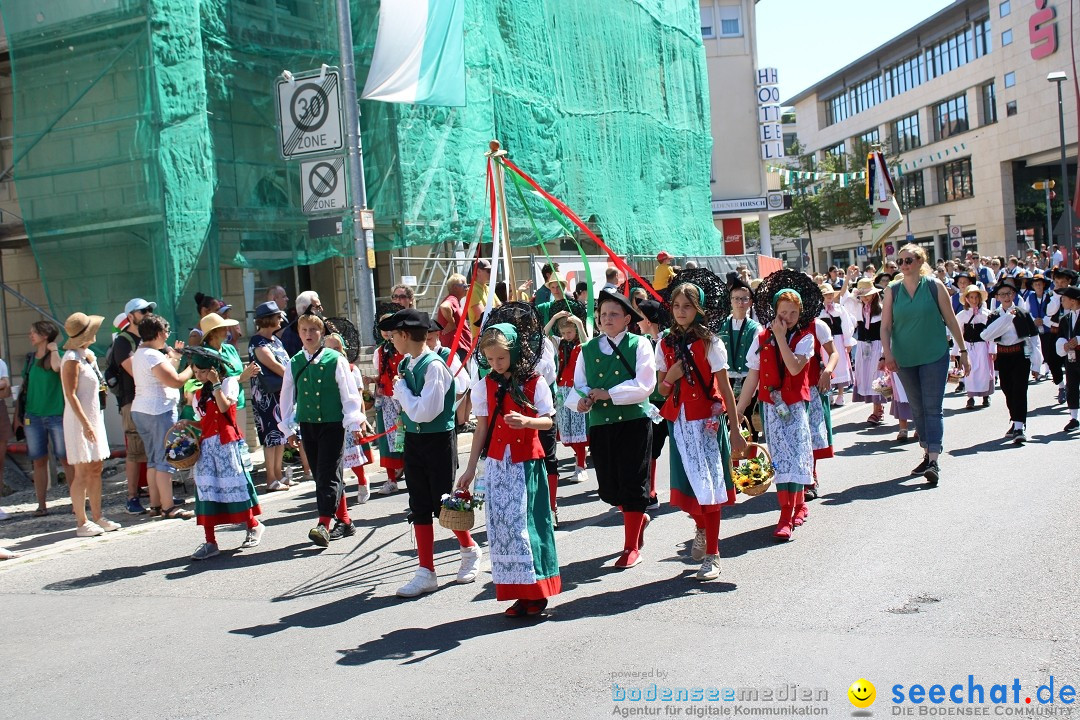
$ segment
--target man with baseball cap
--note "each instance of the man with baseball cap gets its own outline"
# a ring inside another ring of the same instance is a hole
[[[131,407],[135,394],[135,385],[132,367],[132,357],[140,342],[137,326],[141,320],[155,311],[156,303],[133,297],[124,307],[127,325],[117,335],[109,351],[110,358],[106,357],[106,373],[111,365],[118,369],[115,374],[117,385],[117,402],[122,418],[126,451],[125,468],[127,483],[128,497],[125,510],[129,514],[138,515],[147,512],[137,497],[142,467],[148,461],[142,440],[136,429],[131,416]]]

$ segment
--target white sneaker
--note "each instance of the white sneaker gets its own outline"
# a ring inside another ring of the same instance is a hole
[[[256,547],[260,544],[262,536],[265,530],[265,524],[260,521],[255,527],[248,529],[245,538],[240,547],[243,548],[251,548]]]
[[[379,495],[389,495],[394,493],[398,491],[398,487],[397,482],[393,481],[385,481],[380,487],[378,491]]]
[[[1,508],[0,509],[0,520],[4,520],[9,519],[10,516]]]
[[[719,578],[720,574],[720,564],[719,555],[705,555],[701,566],[695,576],[699,580],[713,580]]]
[[[704,559],[706,555],[706,540],[704,530],[699,528],[696,532],[691,549],[691,556],[694,561],[700,561]]]
[[[106,532],[113,532],[121,529],[122,525],[104,517],[94,522]]]
[[[456,581],[459,584],[465,584],[474,582],[479,574],[480,570],[480,562],[483,555],[479,545],[474,545],[470,547],[464,547],[460,549],[461,562]]]
[[[587,469],[583,467],[576,467],[572,477],[572,483],[580,483],[588,481],[588,476]]]
[[[422,567],[418,567],[414,576],[411,580],[396,591],[396,596],[404,598],[410,598],[434,591],[438,589],[438,584],[435,572]]]
[[[366,484],[359,486],[357,500],[358,504],[362,504],[367,503],[369,499],[371,494],[369,486]]]
[[[87,521],[86,523],[77,526],[76,533],[77,537],[93,537],[101,535],[105,533],[105,531],[102,527],[91,521]]]
[[[191,555],[191,559],[198,561],[207,559],[219,555],[219,550],[217,544],[208,542],[199,546],[195,552]]]

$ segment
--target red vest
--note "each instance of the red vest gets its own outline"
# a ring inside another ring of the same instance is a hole
[[[576,364],[581,351],[581,346],[579,342],[570,352],[569,357],[564,360],[561,356],[556,360],[560,363],[556,384],[560,387],[573,387],[574,383],[574,376]],[[562,355],[562,341],[560,341],[560,347],[559,354]]]
[[[392,397],[394,393],[393,385],[394,379],[398,374],[398,366],[404,355],[397,352],[391,344],[389,347],[389,353],[380,347],[377,351],[380,355],[380,365],[378,379],[378,384],[381,394],[388,397]]]
[[[822,358],[823,346],[818,337],[815,329],[812,324],[810,330],[814,337],[814,354],[807,364],[808,383],[809,387],[817,387],[824,365]]]
[[[539,439],[538,431],[534,429],[512,429],[505,423],[505,413],[514,412],[530,417],[537,417],[535,410],[521,408],[507,393],[504,399],[500,413],[495,417],[497,384],[489,375],[485,380],[490,423],[495,423],[488,449],[488,457],[500,461],[504,460],[506,447],[511,447],[511,460],[517,464],[529,460],[545,458],[545,452]],[[533,399],[537,383],[543,380],[538,376],[534,376],[525,383],[524,390],[526,397]]]
[[[680,406],[685,407],[685,419],[689,421],[706,419],[712,416],[713,397],[721,397],[707,358],[707,347],[703,340],[697,339],[690,346],[691,355],[696,366],[707,384],[707,388],[702,388],[697,376],[693,377],[694,384],[690,385],[685,376],[676,381],[661,410],[661,416],[669,421],[674,422],[678,419]],[[665,362],[668,368],[672,368],[676,364],[675,349],[666,339],[660,341]]]
[[[218,436],[222,445],[234,442],[242,437],[237,425],[236,418],[237,409],[235,403],[230,407],[227,413],[222,414],[215,399],[211,397],[205,408],[205,413],[200,422],[201,440],[205,440],[211,437]]]
[[[778,349],[773,345],[773,336],[771,330],[765,329],[758,335],[760,367],[759,372],[759,400],[764,403],[772,403],[770,392],[779,385],[783,401],[789,405],[810,400],[810,391],[808,363],[801,372],[793,376],[784,368],[782,385],[779,365],[783,362]],[[793,348],[813,329],[808,329],[797,333],[792,339],[789,346]]]

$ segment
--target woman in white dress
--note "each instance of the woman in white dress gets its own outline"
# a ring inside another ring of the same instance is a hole
[[[65,321],[65,331],[69,338],[65,344],[60,373],[65,404],[63,416],[63,429],[68,462],[73,466],[73,477],[70,482],[70,494],[77,523],[76,534],[81,537],[90,537],[121,529],[119,524],[109,520],[102,515],[102,462],[110,456],[100,399],[100,394],[105,386],[94,353],[90,350],[104,317],[75,312]],[[93,520],[87,518],[85,506],[88,496]]]

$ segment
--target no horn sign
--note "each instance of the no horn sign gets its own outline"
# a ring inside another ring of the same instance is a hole
[[[340,107],[340,75],[336,69],[328,69],[324,72],[316,71],[295,76],[290,80],[279,78],[276,84],[277,106],[280,134],[280,154],[286,159],[325,153],[339,150],[344,147]]]
[[[312,215],[331,213],[340,213],[345,209],[347,201],[344,157],[338,156],[302,162],[300,166],[301,182],[302,209],[305,214]]]

